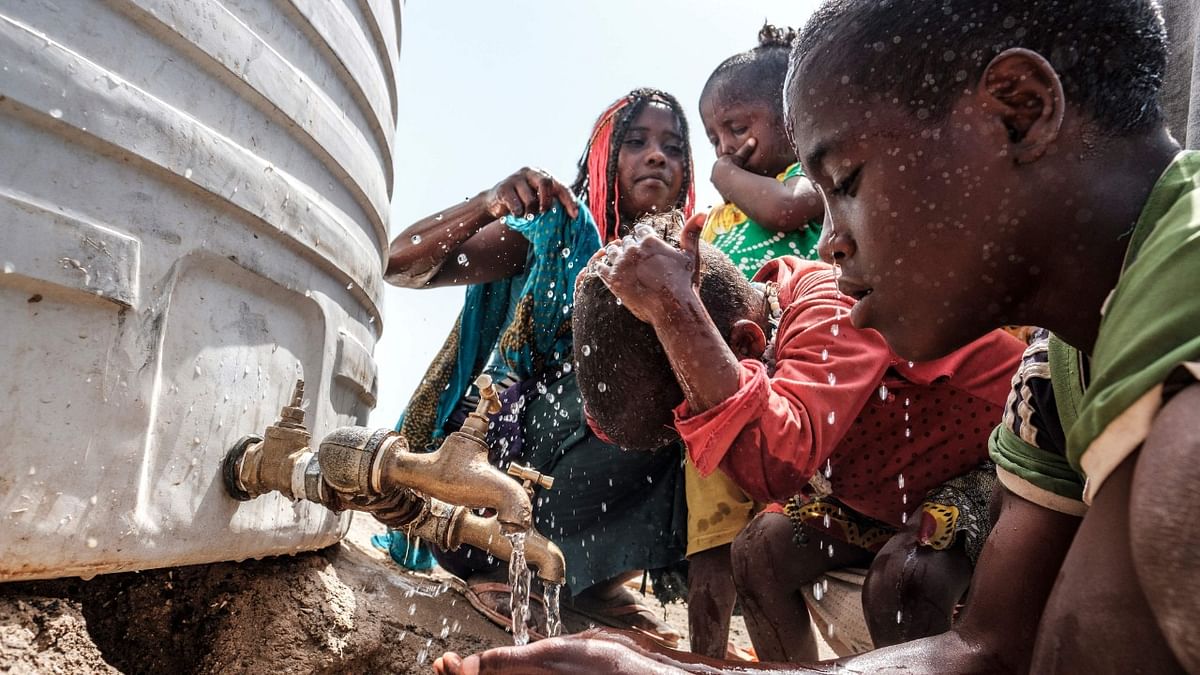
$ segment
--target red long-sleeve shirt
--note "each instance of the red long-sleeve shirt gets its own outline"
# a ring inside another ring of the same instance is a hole
[[[930,489],[979,465],[987,456],[987,437],[1006,399],[1024,345],[998,330],[943,358],[910,366],[893,353],[875,330],[855,330],[847,316],[855,300],[838,292],[832,268],[821,263],[786,257],[767,263],[755,280],[778,283],[782,315],[775,339],[775,372],[756,360],[741,361],[741,386],[736,394],[710,409],[692,416],[686,401],[676,409],[676,425],[700,474],[706,475],[719,467],[753,498],[762,502],[782,501],[802,492],[814,472],[828,472],[834,498],[860,513],[898,527]]]

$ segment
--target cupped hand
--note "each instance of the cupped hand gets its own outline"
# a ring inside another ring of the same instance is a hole
[[[611,242],[593,256],[589,264],[589,270],[600,278],[610,290],[637,318],[652,325],[668,319],[674,310],[692,302],[698,302],[700,268],[698,237],[704,221],[703,216],[694,216],[685,226],[681,234],[680,248],[676,248],[660,237],[648,224],[637,224],[632,233],[620,240]]]
[[[524,167],[498,183],[485,194],[486,208],[489,214],[498,219],[508,215],[522,217],[540,214],[550,209],[556,201],[562,204],[567,213],[573,218],[577,217],[578,209],[573,195],[569,189],[544,170],[528,167]]]
[[[585,634],[578,636],[546,639],[523,647],[506,647],[489,650],[478,655],[463,657],[450,651],[435,661],[434,670],[439,675],[487,675],[496,674],[547,675],[553,673],[609,673],[620,675],[687,672],[673,664],[655,658],[633,645],[609,639],[605,636]]]

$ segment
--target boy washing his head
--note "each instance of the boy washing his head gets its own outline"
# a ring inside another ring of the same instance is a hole
[[[1200,672],[1200,545],[1199,492],[1200,336],[1200,155],[1180,151],[1162,121],[1157,95],[1166,61],[1165,37],[1156,4],[1148,0],[1017,0],[910,3],[839,0],[820,9],[799,39],[785,96],[801,162],[827,198],[822,254],[843,267],[843,291],[860,300],[850,315],[855,325],[879,330],[898,353],[916,359],[937,357],[1004,323],[1042,325],[1057,336],[1046,350],[1053,397],[1025,401],[1040,404],[1039,416],[1056,418],[1066,433],[1061,453],[1003,427],[991,447],[1003,484],[998,517],[976,569],[966,607],[951,632],[853,658],[843,665],[870,672],[903,667],[908,672]],[[637,663],[662,670],[692,666],[616,641],[578,641],[547,644],[526,652],[495,651],[465,670],[534,657],[567,664],[584,655],[611,670]]]

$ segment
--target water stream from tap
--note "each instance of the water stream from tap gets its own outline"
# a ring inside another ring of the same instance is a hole
[[[555,637],[561,634],[562,625],[561,621],[560,604],[560,593],[562,588],[562,584],[545,583],[543,599],[547,617],[547,637]]]
[[[529,640],[527,621],[529,616],[529,599],[531,575],[525,559],[525,542],[526,532],[516,532],[507,535],[512,545],[512,553],[509,563],[509,584],[512,591],[510,598],[510,606],[514,644],[518,646],[526,645]]]

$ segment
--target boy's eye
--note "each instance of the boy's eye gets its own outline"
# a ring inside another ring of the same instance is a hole
[[[859,165],[844,179],[835,185],[830,194],[837,196],[853,196],[857,187],[857,183],[863,166]]]
[[[625,140],[625,144],[635,147],[641,147],[646,142],[642,139],[638,138],[628,138]]]
[[[665,146],[670,153],[679,155],[683,154],[684,150],[682,146],[673,144],[669,144]]]
[[[748,131],[748,126],[740,126],[738,127],[734,127],[730,129],[735,135],[740,136]]]

